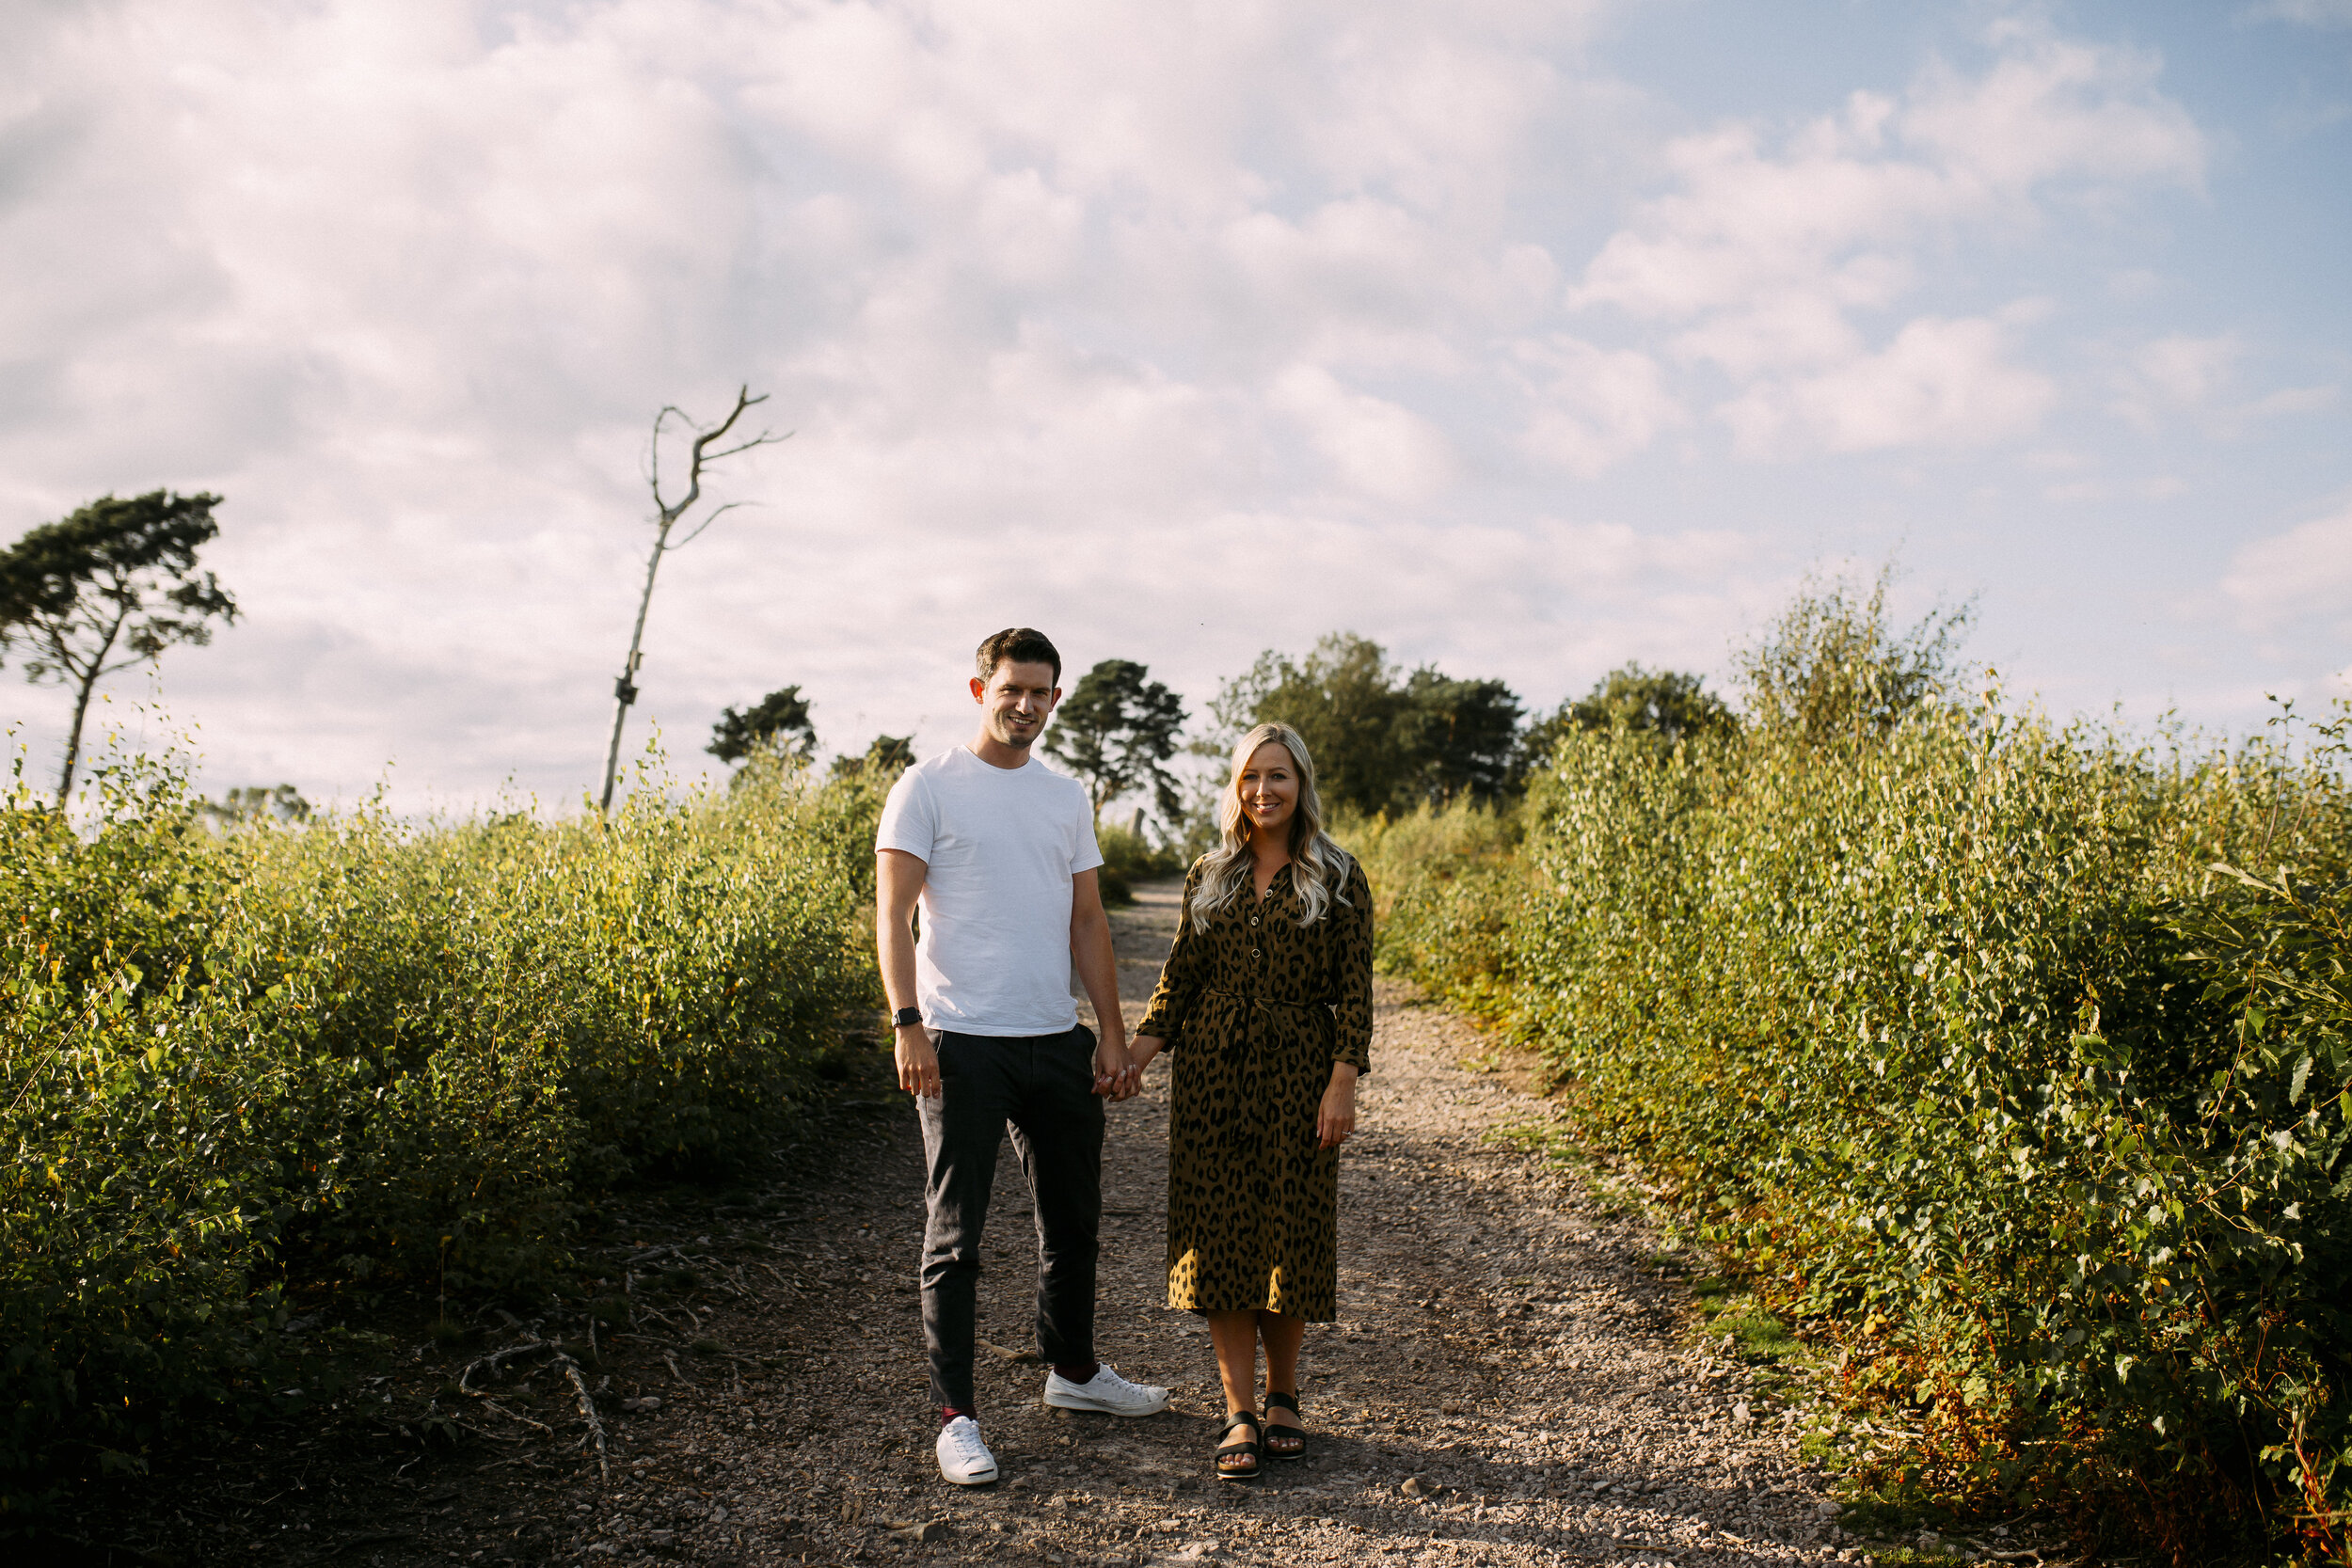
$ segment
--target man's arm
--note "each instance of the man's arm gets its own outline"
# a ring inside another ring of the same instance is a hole
[[[877,852],[877,943],[880,966],[888,1006],[893,1010],[916,1006],[916,964],[913,919],[927,876],[927,863],[904,850],[883,849]],[[934,1098],[941,1092],[937,1055],[920,1022],[895,1028],[894,1054],[900,1088],[914,1094]]]
[[[1130,1097],[1136,1090],[1136,1075],[1130,1063],[1118,988],[1117,964],[1106,913],[1102,904],[1096,869],[1090,868],[1073,875],[1070,945],[1079,978],[1094,1009],[1099,1023],[1095,1092],[1119,1100]]]

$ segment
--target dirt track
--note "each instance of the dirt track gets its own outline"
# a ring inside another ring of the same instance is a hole
[[[408,1338],[390,1378],[342,1393],[334,1407],[161,1479],[96,1497],[82,1532],[117,1549],[87,1560],[281,1564],[1016,1562],[1798,1563],[1861,1560],[1735,1364],[1687,1348],[1679,1290],[1649,1265],[1654,1236],[1575,1179],[1489,1137],[1498,1126],[1546,1118],[1545,1106],[1463,1063],[1481,1044],[1460,1021],[1392,990],[1382,995],[1359,1135],[1342,1163],[1342,1322],[1310,1331],[1303,1392],[1317,1454],[1248,1487],[1216,1481],[1208,1459],[1222,1406],[1200,1321],[1161,1305],[1166,1069],[1137,1099],[1111,1110],[1099,1352],[1131,1377],[1172,1386],[1173,1409],[1137,1422],[1045,1410],[1027,1340],[1033,1249],[1027,1195],[1007,1149],[982,1280],[981,1419],[1006,1476],[997,1487],[961,1492],[937,1480],[913,1279],[921,1227],[919,1142],[904,1099],[879,1089],[852,1095],[792,1150],[767,1190],[647,1205],[611,1216],[607,1314],[592,1354],[577,1303],[448,1345]],[[471,1378],[487,1401],[453,1388],[466,1363],[542,1332],[571,1348],[610,1436],[610,1482],[600,1481],[569,1375],[539,1351]],[[1175,889],[1167,884],[1116,917],[1130,1022],[1139,1013],[1172,927]]]

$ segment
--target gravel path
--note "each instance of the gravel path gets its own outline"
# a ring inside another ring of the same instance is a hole
[[[1549,1116],[1547,1106],[1464,1062],[1484,1047],[1460,1020],[1384,986],[1358,1136],[1342,1164],[1341,1322],[1310,1330],[1302,1382],[1316,1456],[1245,1486],[1216,1481],[1208,1459],[1222,1406],[1201,1323],[1161,1305],[1167,1072],[1110,1115],[1098,1351],[1131,1377],[1172,1386],[1172,1409],[1136,1422],[1045,1409],[1028,1337],[1034,1252],[1027,1194],[1007,1148],[981,1285],[981,1420],[1006,1478],[991,1489],[956,1490],[936,1477],[914,1279],[921,1225],[919,1139],[904,1099],[877,1090],[852,1097],[773,1188],[715,1206],[651,1205],[615,1216],[606,1323],[590,1359],[583,1317],[552,1305],[539,1324],[581,1358],[610,1440],[610,1482],[600,1481],[568,1376],[541,1353],[471,1377],[494,1406],[451,1387],[465,1361],[530,1334],[513,1323],[461,1348],[417,1348],[390,1381],[344,1397],[308,1439],[297,1487],[261,1456],[222,1455],[214,1482],[151,1493],[141,1524],[91,1520],[88,1540],[142,1540],[151,1560],[754,1564],[986,1560],[1058,1563],[1780,1564],[1862,1560],[1781,1430],[1753,1415],[1741,1367],[1690,1347],[1684,1295],[1649,1262],[1657,1239],[1636,1213],[1489,1134]],[[1115,916],[1128,1018],[1138,1017],[1173,927],[1177,888],[1165,883]],[[432,1442],[431,1421],[461,1420],[459,1443]]]

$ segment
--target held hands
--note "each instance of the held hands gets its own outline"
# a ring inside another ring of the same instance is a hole
[[[1098,1040],[1094,1059],[1095,1080],[1093,1092],[1116,1101],[1132,1097],[1139,1087],[1140,1069],[1133,1063],[1128,1048],[1106,1034]]]
[[[1317,1132],[1321,1148],[1335,1148],[1354,1132],[1357,1119],[1355,1103],[1358,1069],[1350,1063],[1334,1063],[1330,1083],[1322,1100],[1317,1116]]]

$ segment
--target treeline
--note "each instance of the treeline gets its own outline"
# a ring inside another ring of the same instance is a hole
[[[314,1314],[422,1287],[461,1300],[549,1287],[599,1193],[636,1176],[721,1171],[760,1153],[798,1107],[847,1069],[875,1002],[868,929],[874,823],[893,769],[850,768],[830,781],[777,768],[727,794],[670,801],[656,788],[628,797],[616,814],[549,824],[519,813],[447,825],[403,824],[373,809],[300,819],[273,795],[244,800],[221,834],[169,765],[134,761],[102,768],[81,830],[22,788],[0,805],[0,1525],[24,1517],[73,1476],[139,1465],[179,1428],[296,1406],[328,1387],[339,1349]]]
[[[1353,830],[1387,905],[1381,956],[1537,1046],[1593,1142],[1638,1162],[1734,1275],[1815,1345],[1855,1495],[1945,1517],[2041,1508],[2067,1518],[2088,1547],[2154,1552],[2175,1563],[2344,1560],[2352,1492],[2352,796],[2345,790],[2346,719],[2233,746],[2068,723],[1954,681],[1954,617],[1896,632],[1880,595],[1832,584],[1804,594],[1742,663],[1740,707],[1690,724],[1563,725],[1516,807],[1422,812]]]

